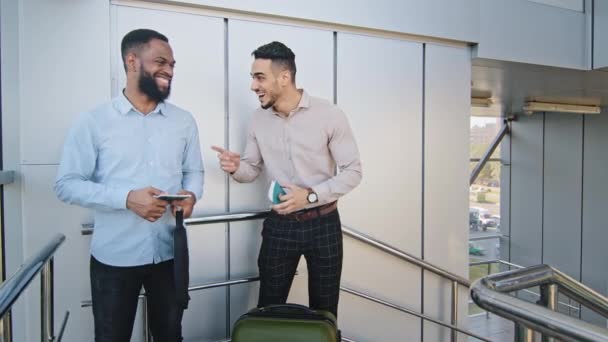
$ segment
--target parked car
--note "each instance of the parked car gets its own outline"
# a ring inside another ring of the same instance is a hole
[[[494,228],[498,228],[500,223],[500,216],[496,215],[492,215],[487,209],[475,207],[470,207],[469,212],[470,230],[477,231],[481,230],[486,231],[490,227]]]

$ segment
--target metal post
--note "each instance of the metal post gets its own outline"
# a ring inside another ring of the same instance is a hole
[[[142,303],[143,331],[143,336],[144,342],[149,342],[150,340],[149,323],[148,312],[147,297],[144,295],[142,298]]]
[[[489,276],[491,272],[491,265],[489,262],[487,265],[487,275]],[[486,310],[486,319],[489,319],[490,313],[490,312]]]
[[[556,311],[558,310],[558,286],[555,284],[550,284],[548,285],[544,285],[540,286],[540,293],[541,297],[540,300],[540,304],[547,307],[549,310]],[[542,342],[554,342],[554,338],[542,335]]]
[[[514,321],[515,325],[515,341],[518,342],[534,342],[534,331]]]
[[[452,281],[452,294],[451,317],[451,323],[453,326],[457,326],[458,312],[458,282],[456,281]],[[451,342],[456,342],[457,340],[457,331],[456,331],[452,329],[451,332]]]
[[[8,311],[0,320],[0,342],[10,342],[11,340],[11,311]]]
[[[53,258],[50,258],[48,262],[43,267],[41,274],[41,342],[52,342],[54,339],[54,319],[53,314],[54,314],[53,291]]]

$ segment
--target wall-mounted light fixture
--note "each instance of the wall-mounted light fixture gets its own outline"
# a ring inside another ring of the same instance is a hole
[[[486,107],[486,108],[491,106],[493,102],[491,98],[471,97],[471,106],[474,107]]]
[[[523,107],[523,113],[530,115],[535,112],[557,112],[568,113],[591,114],[598,114],[602,111],[599,105],[568,104],[560,103],[554,103],[542,102],[530,101],[525,103]]]

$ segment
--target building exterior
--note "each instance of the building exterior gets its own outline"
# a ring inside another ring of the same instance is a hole
[[[2,159],[3,170],[16,170],[16,181],[3,187],[3,229],[5,274],[9,275],[54,234],[60,231],[68,237],[55,259],[55,311],[58,318],[68,309],[71,313],[64,341],[92,341],[93,322],[90,308],[80,305],[90,299],[88,237],[81,234],[82,225],[94,223],[88,211],[60,203],[52,192],[62,141],[76,115],[114,97],[123,88],[124,76],[119,50],[121,37],[130,30],[144,27],[158,30],[168,36],[178,62],[170,101],[192,112],[197,120],[206,167],[205,194],[195,208],[195,216],[267,208],[265,178],[246,185],[227,180],[209,146],[222,145],[242,151],[248,119],[258,105],[249,88],[251,52],[260,45],[278,39],[294,50],[298,69],[297,83],[311,94],[331,100],[346,111],[359,144],[364,171],[363,184],[339,202],[343,224],[468,279],[468,188],[471,99],[472,87],[490,91],[495,104],[490,107],[499,118],[520,111],[526,96],[597,96],[605,106],[608,95],[608,75],[600,69],[608,67],[608,4],[595,0],[595,21],[590,0],[427,0],[243,1],[192,0],[172,1],[100,0],[90,1],[0,0]],[[600,212],[608,192],[602,190],[607,162],[604,113],[594,118],[540,113],[515,122],[512,135],[500,150],[506,165],[503,170],[501,226],[507,227],[509,259],[527,266],[543,262],[551,263],[605,294],[608,290],[608,257],[603,246],[608,237]],[[451,283],[346,237],[343,284],[449,323]],[[192,285],[256,275],[261,221],[194,226],[189,232]],[[449,341],[450,330],[342,293],[340,327],[345,335],[359,341]],[[194,292],[183,322],[185,341],[214,341],[224,339],[237,317],[257,302],[257,283]],[[13,310],[13,341],[34,341],[40,337],[38,285],[35,281]],[[301,263],[289,301],[306,303],[306,267]],[[466,327],[467,300],[460,300],[459,326]],[[565,241],[576,250],[576,261],[562,252]],[[133,342],[142,340],[138,317]],[[468,298],[468,290],[460,288],[460,298]]]

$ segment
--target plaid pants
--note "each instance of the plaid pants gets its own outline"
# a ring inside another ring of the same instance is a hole
[[[302,254],[306,258],[308,269],[308,280],[309,306],[313,309],[327,310],[337,316],[343,253],[343,245],[340,219],[338,209],[323,216],[304,221],[298,221],[273,213],[264,221],[262,234],[263,239],[258,260],[260,279],[260,287],[258,307],[274,304],[282,304],[286,302],[299,260]]]

